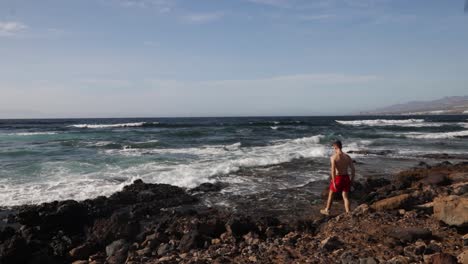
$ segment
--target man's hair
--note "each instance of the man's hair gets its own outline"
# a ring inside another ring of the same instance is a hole
[[[342,142],[339,140],[335,140],[332,145],[336,145],[339,149],[342,149]]]

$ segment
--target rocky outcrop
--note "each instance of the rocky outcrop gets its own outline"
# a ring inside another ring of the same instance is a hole
[[[468,198],[452,195],[451,196],[439,197],[434,200],[434,217],[439,220],[449,225],[456,226],[460,227],[468,225]]]
[[[341,203],[335,203],[330,217],[317,214],[323,204],[309,204],[302,211],[315,212],[304,216],[291,215],[299,208],[291,208],[289,217],[280,217],[274,209],[265,215],[269,208],[257,208],[253,202],[248,211],[237,211],[219,208],[211,208],[197,201],[218,191],[221,185],[215,184],[206,184],[188,191],[177,187],[161,184],[148,184],[138,181],[109,197],[101,197],[80,202],[66,201],[14,208],[11,214],[0,223],[9,223],[4,227],[0,226],[0,263],[180,263],[417,263],[454,263],[456,255],[462,264],[466,259],[467,238],[463,236],[466,230],[466,197],[463,193],[464,176],[453,176],[468,170],[468,164],[461,163],[453,165],[442,163],[437,165],[420,166],[400,173],[392,179],[368,179],[355,183],[354,208],[351,214],[337,214],[338,210],[343,210]]]
[[[400,208],[407,203],[410,198],[410,194],[402,194],[400,195],[380,200],[372,204],[371,207],[372,209],[380,211],[385,210],[391,210]]]

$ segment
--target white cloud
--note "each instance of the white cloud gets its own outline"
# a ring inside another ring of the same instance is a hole
[[[214,12],[210,13],[196,13],[183,16],[182,15],[182,20],[189,23],[198,24],[210,22],[221,19],[224,15],[224,13],[220,12]]]
[[[26,25],[20,22],[11,21],[1,22],[0,20],[0,36],[13,36],[19,33],[20,33],[28,28]]]
[[[328,14],[319,14],[317,15],[305,15],[299,16],[300,21],[301,20],[308,21],[325,20],[331,19],[336,17],[336,15]]]
[[[291,5],[291,1],[289,0],[247,0],[247,1],[258,4],[268,5],[278,7],[288,7]]]
[[[175,3],[175,0],[119,0],[120,4],[125,7],[146,8],[153,8],[157,10],[158,12],[163,13],[167,13],[171,11],[172,10]]]

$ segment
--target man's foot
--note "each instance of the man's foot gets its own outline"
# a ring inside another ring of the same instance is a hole
[[[329,214],[329,210],[325,209],[321,209],[320,212],[322,214],[328,216]]]

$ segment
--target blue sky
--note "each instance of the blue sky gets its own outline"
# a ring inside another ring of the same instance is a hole
[[[295,115],[347,114],[411,100],[429,100],[445,96],[468,95],[468,14],[464,12],[464,0],[211,0],[42,0],[0,0],[0,118],[31,117],[85,117]]]

